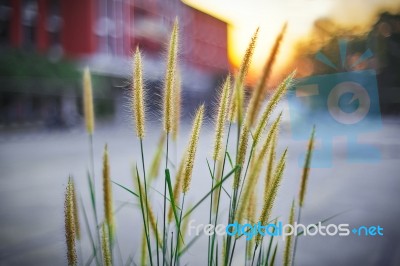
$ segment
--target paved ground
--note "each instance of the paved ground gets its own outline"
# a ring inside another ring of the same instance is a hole
[[[70,132],[62,131],[10,134],[0,134],[0,265],[65,265],[65,249],[63,229],[63,194],[68,175],[73,175],[78,184],[78,189],[89,209],[89,203],[85,173],[88,166],[88,150],[87,137],[83,131],[77,130]],[[345,210],[350,211],[330,221],[335,224],[348,223],[352,226],[377,225],[384,227],[384,237],[301,237],[299,242],[296,265],[400,265],[400,231],[399,227],[400,209],[400,138],[400,119],[385,119],[383,131],[366,136],[365,140],[379,148],[383,157],[380,162],[369,164],[364,163],[352,164],[343,159],[345,152],[345,139],[338,139],[335,143],[334,168],[312,170],[303,215],[303,224],[312,223]],[[131,127],[108,124],[96,129],[95,144],[95,154],[96,178],[100,177],[101,152],[105,141],[109,146],[113,181],[132,186],[131,168],[139,157],[139,147]],[[113,187],[117,207],[124,202],[130,202],[117,213],[118,240],[124,258],[134,254],[136,262],[139,255],[140,237],[140,217],[135,205],[135,200],[119,187]],[[290,149],[288,168],[277,201],[274,213],[285,221],[291,200],[297,193],[301,169],[297,165],[297,156],[305,148],[305,143],[294,142],[288,133],[283,129],[280,150],[286,144]],[[210,157],[211,151],[212,129],[204,129],[201,138],[201,144],[191,190],[188,195],[187,202],[193,202],[207,192],[210,180],[206,169],[206,156]],[[204,237],[184,259],[191,265],[204,265],[204,253],[206,240]],[[146,156],[150,157],[154,150],[159,132],[158,128],[153,127],[146,138]],[[193,217],[199,223],[206,222],[205,215],[207,206],[202,206]],[[153,205],[156,210],[161,208],[161,197],[153,191]],[[181,154],[183,144],[179,144],[179,149],[172,148],[172,160],[176,161],[177,154]],[[185,143],[188,129],[184,127],[180,143]],[[82,250],[87,251],[88,238],[84,236]],[[241,255],[243,249],[239,246],[237,254]],[[161,183],[157,182],[154,187],[161,188]],[[100,195],[97,202],[101,202]]]

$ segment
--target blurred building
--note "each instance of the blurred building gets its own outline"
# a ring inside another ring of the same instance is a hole
[[[61,67],[60,73],[73,72],[74,68],[79,70],[88,64],[94,74],[108,80],[100,85],[102,86],[119,88],[124,86],[131,71],[130,57],[138,45],[145,53],[144,64],[146,79],[153,89],[149,94],[157,95],[164,75],[165,52],[173,22],[178,16],[180,25],[180,68],[182,72],[183,85],[189,101],[198,101],[210,94],[215,84],[228,69],[227,48],[227,23],[186,5],[179,0],[165,1],[159,0],[38,0],[0,0],[0,61],[9,67],[0,67],[0,78],[4,81],[0,87],[1,113],[15,115],[17,109],[26,109],[26,103],[21,103],[21,93],[25,94],[23,102],[30,101],[26,94],[35,95],[35,92],[42,92],[44,87],[49,87],[47,91],[57,99],[51,107],[63,113],[63,95],[67,94],[79,103],[80,85],[79,72],[65,76],[52,73],[48,73],[52,79],[68,80],[72,82],[67,86],[62,82],[56,87],[69,87],[61,90],[51,90],[47,76],[47,72],[54,72],[58,65],[67,62],[68,72]],[[35,87],[29,82],[22,86],[18,80],[19,68],[28,69],[23,73],[24,79],[29,78],[31,69],[34,74],[35,63],[38,57],[48,62],[40,74],[40,80],[33,74]],[[113,97],[116,102],[121,101],[121,92],[103,92],[108,90],[104,87],[98,97]],[[28,105],[44,109],[40,100],[38,103]],[[0,119],[0,124],[11,120],[3,115]],[[31,118],[22,112],[20,116],[22,120]],[[36,116],[40,117],[45,111],[41,110]],[[28,66],[19,66],[25,62]],[[42,95],[38,98],[47,98]],[[20,93],[15,95],[15,90]]]

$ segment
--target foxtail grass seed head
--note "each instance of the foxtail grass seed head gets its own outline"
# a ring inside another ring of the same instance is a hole
[[[275,160],[276,154],[277,137],[277,133],[274,133],[270,150],[269,150],[267,166],[265,180],[265,190],[268,190],[269,187],[271,182],[273,170],[273,165]]]
[[[72,178],[70,179],[72,184],[73,190],[72,196],[73,200],[73,204],[74,218],[75,227],[76,239],[79,240],[81,239],[81,235],[79,217],[79,212],[77,203],[76,192],[75,184]]]
[[[141,247],[141,255],[140,259],[141,261],[140,265],[144,266],[145,264],[146,266],[147,255],[147,253],[146,236],[144,227],[142,232]]]
[[[103,259],[103,265],[106,266],[111,266],[112,264],[111,254],[109,242],[109,236],[106,224],[104,222],[102,225],[101,244],[102,253]]]
[[[132,99],[131,107],[133,112],[135,121],[136,129],[136,133],[139,139],[143,139],[145,135],[145,111],[144,96],[143,73],[143,68],[142,64],[141,53],[137,46],[134,56],[133,78]]]
[[[74,202],[73,198],[74,190],[73,184],[71,179],[69,179],[66,189],[64,206],[65,226],[65,232],[67,251],[67,255],[68,265],[78,265],[76,250],[76,233],[74,213]]]
[[[159,171],[163,154],[163,149],[166,138],[166,137],[164,133],[163,132],[160,136],[157,146],[157,149],[152,161],[150,168],[149,175],[149,182],[151,182],[156,178],[159,176]]]
[[[293,234],[288,234],[285,240],[285,248],[284,253],[283,264],[284,266],[288,266],[291,265],[292,250]],[[293,200],[292,203],[289,216],[289,224],[293,226],[294,226],[295,212],[295,205]],[[286,228],[286,229],[288,233],[289,228]]]
[[[183,193],[184,193],[188,192],[190,185],[193,170],[196,152],[200,133],[200,130],[202,125],[204,113],[204,105],[201,105],[197,111],[196,115],[194,119],[192,130],[187,150],[185,167],[183,173],[183,185],[182,189]]]
[[[95,125],[94,118],[93,96],[92,92],[92,88],[91,75],[89,70],[90,69],[86,67],[84,70],[83,77],[83,98],[84,114],[86,127],[88,134],[93,134]]]
[[[253,194],[259,178],[261,170],[267,154],[267,152],[271,144],[273,137],[277,132],[279,126],[281,115],[276,119],[273,125],[272,125],[267,137],[264,142],[259,152],[253,158],[249,171],[249,175],[245,184],[243,192],[239,206],[237,214],[237,219],[240,224],[244,217],[246,208],[251,202],[249,201],[252,194]]]
[[[256,220],[256,214],[257,208],[256,210],[257,204],[257,200],[256,193],[252,193],[250,197],[250,204],[248,204],[247,209],[247,214],[246,212],[247,219],[250,224],[254,224],[256,223],[255,218]],[[255,238],[251,238],[248,243],[246,253],[247,251],[247,256],[249,259],[252,255],[253,250],[255,242]]]
[[[269,218],[272,210],[277,193],[282,177],[284,169],[285,169],[286,162],[287,148],[282,155],[276,167],[276,169],[271,185],[264,193],[263,199],[264,199],[263,207],[260,216],[259,220],[263,226],[264,225],[265,225]],[[256,238],[257,243],[259,243],[262,238],[259,234]]]
[[[109,157],[107,144],[105,145],[103,157],[103,188],[104,204],[105,220],[109,229],[110,233],[109,237],[113,240],[115,226],[113,214],[112,192],[110,173]]]
[[[222,172],[224,161],[225,160],[221,160],[217,161],[217,170],[215,176],[216,183],[220,182],[222,177]],[[218,194],[220,188],[218,189],[215,189],[213,192],[213,198],[217,200],[214,200],[213,203],[212,210],[215,214],[216,213],[217,207],[219,203],[218,198]]]
[[[287,23],[285,23],[281,31],[276,39],[268,59],[264,66],[262,74],[253,92],[249,102],[246,117],[246,122],[248,123],[248,127],[252,127],[258,114],[263,97],[264,93],[263,93],[273,66],[276,58],[283,38],[287,27]]]
[[[231,105],[230,120],[233,121],[235,116],[238,123],[240,126],[242,119],[243,114],[244,94],[244,85],[247,74],[250,67],[252,58],[256,44],[258,36],[259,28],[257,28],[251,39],[249,44],[246,50],[241,64],[238,72],[235,79],[234,86],[234,96],[233,101]]]
[[[173,28],[169,44],[167,63],[167,67],[165,79],[164,84],[165,88],[164,89],[164,106],[163,110],[164,116],[164,130],[168,133],[172,131],[173,127],[173,118],[174,114],[173,112],[174,108],[173,93],[175,81],[175,77],[177,65],[178,46],[178,42],[179,28],[178,21],[176,18]]]
[[[266,126],[270,116],[272,113],[274,109],[288,89],[293,81],[296,71],[293,71],[292,73],[288,75],[275,91],[271,98],[270,98],[266,107],[261,115],[261,116],[256,127],[254,134],[254,142],[257,144]]]
[[[241,175],[243,167],[245,160],[248,144],[248,141],[250,133],[250,129],[244,124],[242,128],[241,134],[239,140],[239,146],[238,153],[236,157],[236,165],[239,165],[240,167],[235,173],[234,175],[233,188],[236,189],[239,187],[241,179]]]
[[[179,130],[181,115],[181,107],[182,101],[181,90],[182,92],[181,83],[181,75],[178,67],[176,72],[176,76],[174,86],[173,95],[174,103],[173,108],[174,106],[173,125],[172,136],[174,141],[177,141]]]
[[[217,115],[215,123],[215,134],[214,141],[213,160],[216,161],[221,159],[221,153],[223,144],[224,130],[225,123],[227,115],[229,102],[230,84],[230,76],[228,76],[224,84],[220,93],[218,107]]]
[[[308,147],[304,166],[303,171],[299,196],[299,203],[300,207],[302,207],[304,203],[304,201],[306,190],[309,173],[310,166],[311,162],[312,152],[314,147],[315,129],[315,125],[312,130],[312,131],[308,145]]]

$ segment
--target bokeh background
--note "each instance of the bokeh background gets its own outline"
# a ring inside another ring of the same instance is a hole
[[[298,78],[341,72],[371,69],[376,72],[380,112],[369,121],[372,129],[375,119],[382,121],[382,127],[359,134],[359,141],[375,146],[380,154],[380,161],[351,163],[346,156],[347,138],[339,131],[333,141],[333,159],[331,168],[312,169],[302,223],[313,223],[343,211],[348,211],[331,221],[335,223],[348,223],[352,226],[377,225],[384,227],[384,237],[313,237],[300,239],[295,265],[400,265],[400,231],[398,227],[400,191],[400,138],[400,0],[352,0],[344,1],[322,0],[249,1],[173,0],[0,0],[0,265],[66,265],[63,225],[63,195],[68,175],[74,175],[82,199],[89,204],[86,174],[89,164],[88,139],[83,125],[82,108],[82,69],[88,65],[92,72],[96,117],[96,127],[94,141],[96,176],[100,177],[101,154],[105,142],[109,145],[113,180],[132,187],[131,168],[139,158],[140,153],[129,108],[132,51],[139,45],[144,54],[144,70],[147,91],[148,133],[145,140],[147,157],[151,158],[161,131],[160,105],[164,78],[166,45],[174,19],[178,16],[180,23],[180,41],[179,66],[182,73],[183,103],[182,126],[178,143],[172,149],[176,162],[181,157],[189,132],[189,123],[195,108],[205,102],[207,113],[206,124],[202,131],[199,154],[188,202],[193,203],[208,191],[210,182],[206,168],[206,158],[210,157],[213,137],[213,116],[217,90],[228,73],[235,73],[251,35],[260,26],[260,36],[247,82],[249,94],[268,56],[274,40],[286,21],[288,28],[266,89],[271,92],[282,78],[296,68]],[[306,147],[306,142],[294,140],[287,101],[277,107],[285,112],[279,149],[289,146],[289,163],[274,212],[278,216],[286,219],[291,201],[297,194],[301,170],[297,160]],[[117,216],[118,239],[123,258],[131,256],[138,262],[141,235],[140,218],[134,199],[118,187],[114,187],[115,205],[122,206]],[[204,237],[184,259],[190,265],[202,265],[206,241]],[[335,69],[315,59],[320,50],[340,69]],[[345,62],[342,66],[338,40],[346,40],[348,45]],[[194,213],[194,219],[204,223],[205,206]],[[351,68],[368,48],[373,56]],[[161,208],[161,199],[154,193],[154,208]],[[88,239],[83,237],[82,250],[89,252]]]

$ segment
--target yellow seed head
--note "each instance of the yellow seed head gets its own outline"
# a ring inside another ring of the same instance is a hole
[[[159,175],[159,171],[163,154],[163,149],[166,137],[165,133],[162,133],[160,136],[157,146],[157,149],[152,161],[150,168],[149,175],[149,182],[153,181]]]
[[[103,157],[103,188],[104,204],[105,220],[110,231],[110,238],[113,239],[114,233],[114,226],[115,228],[113,213],[112,192],[110,173],[109,157],[108,153],[108,149],[107,145],[105,145]]]
[[[174,141],[176,141],[179,133],[179,129],[181,114],[181,89],[182,91],[181,84],[181,76],[179,71],[177,69],[176,76],[174,86],[173,95],[174,103],[173,108],[174,106],[173,119],[173,125],[172,136]]]
[[[107,266],[111,266],[112,264],[111,254],[109,242],[109,236],[106,224],[103,223],[102,225],[101,244],[103,260],[103,265]]]
[[[248,144],[249,134],[250,136],[250,130],[245,123],[242,128],[241,134],[239,140],[239,146],[238,153],[236,157],[236,165],[238,165],[241,167],[235,172],[234,177],[233,188],[237,189],[239,187],[241,179],[241,175],[243,167],[245,160]]]
[[[257,28],[251,39],[249,44],[247,48],[235,80],[234,85],[234,93],[235,97],[233,99],[232,106],[231,104],[230,120],[233,121],[235,116],[238,123],[240,126],[242,119],[243,114],[244,94],[244,85],[247,74],[250,67],[251,62],[255,47],[258,36],[259,28]]]
[[[173,93],[175,81],[175,77],[177,61],[178,43],[178,32],[179,30],[178,21],[176,18],[173,28],[170,39],[168,52],[167,67],[164,85],[165,86],[164,91],[164,129],[168,134],[173,128],[173,118],[174,114],[173,112],[174,108]]]
[[[83,98],[84,114],[87,132],[92,135],[94,131],[94,124],[95,126],[94,117],[93,97],[92,92],[92,85],[90,72],[88,68],[84,68],[83,81]]]
[[[216,161],[221,159],[221,152],[223,144],[222,142],[223,140],[225,122],[228,110],[229,99],[230,85],[230,76],[228,76],[222,88],[219,99],[218,108],[215,126],[214,151],[213,149],[213,160]]]
[[[77,265],[76,245],[75,241],[76,233],[75,223],[74,210],[74,202],[73,198],[74,190],[73,184],[71,179],[69,179],[66,189],[64,206],[65,224],[65,233],[67,249],[67,255],[68,265]]]
[[[250,197],[250,200],[247,209],[246,213],[247,219],[250,224],[254,224],[255,223],[256,215],[257,200],[256,193],[252,193]],[[253,238],[249,240],[247,247],[247,256],[249,259],[252,255],[253,250],[255,242],[255,238]]]
[[[274,63],[277,56],[278,52],[280,46],[288,24],[285,23],[274,44],[269,57],[267,61],[264,66],[262,74],[252,94],[247,110],[246,117],[246,122],[250,128],[252,127],[258,114],[261,103],[264,98],[263,96],[263,92],[272,69]]]
[[[204,113],[204,105],[201,105],[197,111],[193,124],[190,138],[186,153],[185,166],[183,172],[183,184],[182,189],[183,193],[186,193],[189,189],[193,170],[196,152],[200,133],[200,130],[202,125]]]
[[[254,190],[257,184],[259,176],[269,148],[271,144],[273,137],[276,133],[277,129],[279,126],[281,115],[280,115],[271,127],[267,137],[264,142],[259,152],[253,158],[249,171],[249,175],[245,184],[243,192],[239,206],[237,214],[237,220],[240,224],[242,222],[245,215],[245,211],[248,205],[251,204],[250,197],[254,194]]]
[[[264,192],[264,201],[262,210],[259,219],[262,225],[265,225],[269,218],[272,210],[277,193],[282,177],[286,162],[287,148],[282,155],[276,167],[276,169],[273,180],[272,179],[271,185],[268,189],[268,190]],[[259,234],[256,238],[257,243],[259,243],[262,238]]]
[[[314,145],[315,130],[315,126],[314,126],[312,131],[308,145],[307,153],[302,175],[300,191],[299,196],[299,204],[301,208],[304,204],[304,200],[306,191],[307,183],[311,161],[312,153]]]
[[[143,139],[145,135],[145,113],[144,96],[143,73],[142,68],[143,70],[142,63],[141,54],[139,49],[137,46],[134,56],[133,78],[132,99],[131,106],[135,121],[136,129],[136,133],[139,139]]]
[[[224,160],[219,160],[217,163],[217,170],[215,175],[216,183],[220,182],[222,177],[222,171]],[[213,198],[215,199],[213,202],[212,210],[215,214],[216,213],[217,207],[219,203],[218,198],[219,191],[221,188],[221,187],[219,188],[214,190],[213,193]]]
[[[295,71],[292,72],[292,73],[287,76],[284,80],[278,87],[272,96],[269,100],[268,103],[259,120],[254,133],[254,143],[258,143],[262,133],[264,130],[267,124],[268,120],[274,109],[283,96],[286,92],[288,87],[290,87],[295,75]]]
[[[147,242],[146,237],[145,230],[144,227],[142,232],[141,247],[141,258],[140,256],[141,263],[140,265],[144,266],[146,265],[147,255]]]
[[[285,240],[285,246],[283,264],[284,266],[288,266],[291,265],[292,247],[293,238],[293,234],[288,234],[288,235]],[[289,224],[293,226],[294,225],[295,213],[295,205],[293,200],[292,203],[289,216]],[[286,229],[288,233],[289,228],[286,228]]]
[[[76,192],[75,184],[72,179],[70,179],[72,184],[73,190],[72,196],[73,200],[74,219],[75,227],[76,239],[79,240],[80,240],[81,236],[80,228],[79,215],[78,207],[77,203]]]

